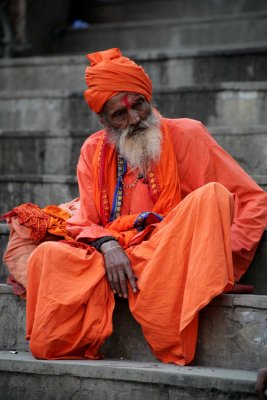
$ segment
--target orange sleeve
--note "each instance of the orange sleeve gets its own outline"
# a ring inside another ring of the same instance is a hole
[[[92,240],[105,236],[111,236],[110,232],[101,226],[100,217],[97,211],[93,198],[93,185],[92,162],[93,157],[99,137],[98,132],[88,138],[82,147],[77,169],[77,174],[80,197],[80,207],[78,213],[68,220],[67,229],[75,236],[77,240],[85,238]]]
[[[235,202],[235,212],[232,227],[232,247],[235,272],[235,279],[237,282],[246,271],[255,253],[259,241],[267,224],[267,195],[247,173],[236,163],[232,157],[217,144],[208,131],[200,122],[188,119],[182,119],[178,120],[169,120],[169,124],[171,129],[177,158],[183,197],[200,186],[210,182],[218,182],[222,184],[233,194]]]
[[[205,175],[207,181],[213,180],[221,183],[234,195],[235,205],[235,212],[232,227],[232,243],[233,259],[235,271],[235,280],[238,282],[247,269],[256,251],[258,243],[262,235],[267,224],[267,195],[256,183],[223,149],[218,146],[213,146],[210,150],[210,156]]]

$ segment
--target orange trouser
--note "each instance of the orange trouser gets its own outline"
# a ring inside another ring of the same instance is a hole
[[[136,320],[140,323],[145,337],[156,357],[165,362],[172,362],[182,365],[188,364],[194,357],[196,344],[198,321],[198,312],[214,297],[231,288],[234,282],[230,232],[233,209],[232,195],[219,183],[209,183],[187,196],[156,228],[149,239],[136,246],[126,250],[134,272],[138,279],[138,286],[140,290],[135,296],[129,288],[129,307]],[[63,243],[45,242],[36,249],[31,256],[28,265],[29,269],[27,299],[27,337],[30,341],[30,347],[34,357],[47,359],[70,358],[98,358],[100,348],[104,341],[112,332],[112,315],[115,303],[113,294],[106,279],[102,254],[95,251],[89,256],[84,249],[74,248]]]

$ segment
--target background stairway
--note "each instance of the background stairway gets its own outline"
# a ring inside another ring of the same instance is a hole
[[[78,195],[75,171],[81,145],[87,136],[99,128],[97,117],[90,112],[83,98],[85,58],[86,53],[112,47],[120,47],[124,53],[143,65],[153,80],[154,90],[153,101],[164,116],[171,117],[186,117],[198,119],[206,124],[215,138],[263,188],[267,189],[267,1],[241,0],[233,1],[211,0],[152,1],[152,0],[91,1],[90,16],[93,22],[87,30],[79,31],[67,30],[51,44],[50,55],[23,59],[0,60],[0,214],[23,202],[29,201],[42,205],[68,201]],[[252,266],[243,281],[255,284],[255,295],[221,295],[202,311],[195,366],[180,368],[159,363],[152,356],[142,337],[140,329],[129,314],[126,303],[118,300],[114,320],[115,332],[103,348],[108,359],[99,363],[74,361],[50,362],[33,360],[27,352],[28,346],[24,339],[25,303],[13,296],[10,287],[4,285],[7,273],[2,264],[0,268],[0,316],[0,399],[70,398],[111,399],[172,399],[176,398],[227,399],[255,399],[254,388],[257,369],[267,365],[267,269],[267,234],[265,233]],[[8,236],[8,227],[3,222],[0,226],[0,256],[4,249]],[[17,350],[19,354],[11,354],[10,350]]]

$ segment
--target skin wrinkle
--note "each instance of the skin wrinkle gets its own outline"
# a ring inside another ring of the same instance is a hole
[[[131,94],[117,95],[118,99],[107,102],[101,114],[101,121],[107,132],[110,143],[114,143],[120,154],[124,157],[131,168],[137,169],[145,176],[147,168],[150,162],[155,162],[159,160],[161,149],[161,135],[159,117],[153,111],[152,107],[142,95],[129,93]],[[136,113],[136,118],[133,122],[131,113]]]

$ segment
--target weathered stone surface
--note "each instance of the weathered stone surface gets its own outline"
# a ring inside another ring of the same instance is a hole
[[[40,90],[56,89],[69,90],[82,90],[86,89],[84,78],[84,73],[87,62],[85,55],[83,56],[37,57],[33,57],[17,59],[0,59],[0,84],[1,90],[36,90],[37,87]]]
[[[110,0],[106,2],[91,1],[91,6],[88,15],[89,21],[94,23],[130,21],[151,20],[160,18],[171,18],[186,17],[224,14],[228,15],[230,13],[255,12],[255,9],[260,10],[266,10],[266,2],[258,0],[256,4],[254,0],[238,1],[232,2],[232,0],[202,0],[200,3],[193,0],[182,1],[172,0],[167,1],[161,0],[153,1],[149,0],[129,1],[124,1]]]
[[[226,0],[203,0],[200,2],[192,1],[170,0],[166,1],[136,0],[123,1],[121,0],[95,1],[91,0],[90,2],[86,1],[83,8],[83,18],[87,18],[91,25],[101,22],[108,21],[118,21],[118,23],[129,20],[139,21],[144,19],[149,21],[162,18],[186,17],[224,14],[227,19],[234,13],[253,12],[267,9],[265,0],[240,0],[236,1]],[[32,47],[32,54],[50,54],[54,50],[55,33],[63,34],[66,29],[66,24],[69,17],[69,11],[66,5],[66,0],[46,0],[46,9],[50,12],[44,12],[42,0],[35,0],[32,6],[28,8],[27,21],[29,37]],[[105,40],[101,44],[101,48],[105,48]],[[68,50],[64,49],[65,53]]]
[[[119,47],[121,49],[130,51],[148,49],[168,49],[172,50],[183,49],[190,47],[206,47],[210,45],[216,45],[248,42],[246,43],[265,41],[267,32],[266,16],[266,12],[256,13],[228,15],[227,19],[223,16],[214,16],[186,19],[176,19],[172,18],[153,21],[140,21],[103,24],[99,25],[92,25],[86,30],[67,31],[65,35],[60,36],[55,43],[54,49],[57,54],[65,54],[93,52],[103,48],[103,43],[105,43],[105,48]]]
[[[178,118],[183,116],[199,120],[208,126],[242,126],[247,125],[251,126],[265,124],[266,118],[260,108],[265,109],[267,98],[264,91],[265,83],[260,84],[255,82],[250,84],[240,83],[227,83],[216,86],[206,86],[195,88],[192,87],[161,91],[154,94],[154,101],[162,114],[172,118]]]
[[[197,349],[195,363],[202,365],[211,365],[226,368],[239,366],[239,368],[248,370],[261,368],[266,366],[267,354],[267,321],[266,317],[267,303],[267,296],[245,295],[236,296],[230,295],[224,295],[217,298],[201,312]]]
[[[119,399],[150,400],[173,400],[179,398],[209,400],[216,398],[223,400],[229,399],[234,400],[249,400],[256,399],[254,389],[257,373],[234,370],[224,370],[215,368],[181,367],[159,363],[154,363],[115,361],[48,361],[34,360],[30,354],[23,354],[11,355],[2,351],[0,355],[0,390],[7,395],[3,399],[16,399],[25,400],[38,398],[49,399],[97,399],[115,400]]]
[[[19,349],[21,351],[28,351],[28,344],[25,339],[25,301],[20,299],[12,293],[10,286],[0,284],[0,349],[3,350],[14,351]]]
[[[97,117],[94,113],[90,113],[89,109],[84,100],[82,92],[76,93],[72,93],[68,91],[40,91],[6,92],[0,92],[0,111],[1,129],[37,130],[50,129],[56,130],[70,128],[77,129],[86,128],[99,126]]]
[[[76,177],[72,176],[48,175],[32,175],[24,176],[26,175],[9,176],[0,177],[0,214],[10,211],[13,207],[22,203],[27,202],[35,203],[41,207],[51,204],[59,204],[67,202],[77,197],[78,197],[78,187]]]
[[[266,82],[257,82],[245,83],[238,82],[215,85],[180,87],[169,89],[155,90],[153,101],[163,115],[173,118],[187,117],[197,119],[203,122],[208,126],[240,126],[267,125],[267,86]],[[82,92],[72,93],[68,91],[51,91],[43,92],[24,91],[20,92],[0,92],[0,117],[2,130],[60,130],[64,129],[93,131],[99,129],[99,123],[96,114],[90,112],[84,100]]]
[[[150,51],[146,50],[132,52],[126,51],[125,54],[143,66],[152,79],[154,88],[167,87],[187,86],[196,84],[241,81],[264,81],[266,77],[267,62],[266,45],[257,43],[249,44],[245,44],[210,47],[203,49],[176,49],[175,51],[161,50]],[[86,88],[84,80],[84,73],[87,62],[85,56],[61,56],[57,57],[36,57],[25,59],[18,59],[0,60],[0,84],[1,90],[35,90],[38,86],[40,90],[56,89],[65,90],[82,91]]]
[[[223,126],[225,127],[210,127],[209,129],[216,141],[244,168],[247,173],[255,175],[267,175],[267,129],[263,126],[230,127]]]
[[[0,174],[25,174],[34,175],[39,174],[75,175],[78,160],[82,144],[89,135],[86,131],[74,132],[65,130],[61,132],[51,132],[47,131],[31,132],[33,131],[0,132]]]

